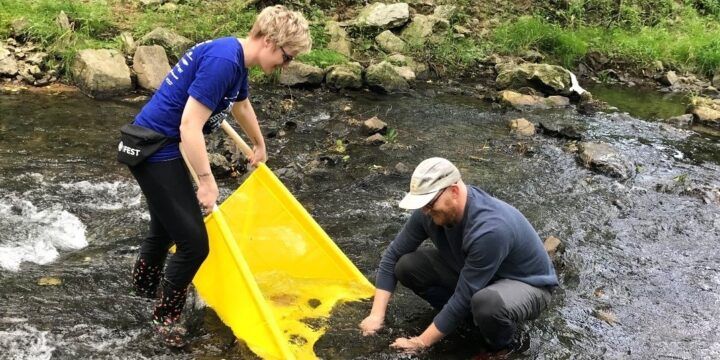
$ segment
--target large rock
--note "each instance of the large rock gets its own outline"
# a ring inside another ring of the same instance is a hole
[[[695,119],[700,123],[716,127],[720,127],[720,100],[714,100],[703,97],[692,97],[690,104],[690,113],[694,115]]]
[[[368,86],[373,90],[383,93],[387,93],[406,90],[410,87],[406,79],[397,71],[396,67],[384,60],[383,62],[369,66],[366,71],[366,81]]]
[[[78,52],[71,69],[71,72],[75,81],[82,91],[91,96],[96,97],[108,97],[124,93],[132,89],[131,74],[122,54],[115,50],[101,49],[97,50],[93,49],[85,49]]]
[[[429,71],[427,64],[417,62],[411,57],[400,54],[395,54],[388,57],[387,60],[389,62],[393,65],[397,67],[407,67],[412,70],[416,78],[421,80],[427,78]]]
[[[373,3],[363,9],[353,22],[356,27],[364,28],[368,27],[371,28],[390,29],[402,26],[410,20],[410,14],[409,7],[407,3],[386,4],[382,3]]]
[[[386,123],[375,116],[369,119],[368,119],[363,122],[363,129],[368,135],[372,135],[378,133],[384,133],[387,128],[387,123]]]
[[[604,143],[596,143],[586,142],[580,144],[580,151],[578,155],[584,166],[609,176],[622,179],[629,179],[635,175],[635,166],[621,155],[617,150],[608,144]]]
[[[142,37],[138,43],[140,45],[160,45],[165,49],[170,59],[173,63],[177,62],[189,48],[193,46],[193,42],[189,39],[182,36],[170,30],[160,27],[153,30],[149,33]]]
[[[457,14],[457,6],[453,5],[439,5],[434,9],[433,14],[435,17],[446,20],[450,20],[451,18]]]
[[[15,60],[14,56],[4,45],[0,44],[0,76],[5,75],[9,76],[13,76],[17,74],[19,69],[18,70],[18,65],[16,60]]]
[[[558,96],[545,97],[533,95],[528,95],[509,90],[504,90],[499,93],[500,100],[500,104],[521,110],[528,109],[546,109],[569,106],[569,98]]]
[[[296,61],[292,62],[283,69],[279,78],[280,84],[288,86],[318,86],[322,84],[324,73],[321,68]]]
[[[518,89],[524,87],[531,87],[544,93],[550,95],[570,95],[572,84],[570,72],[561,66],[545,64],[532,64],[526,63],[518,65],[512,64],[506,65],[500,64],[496,66],[498,73],[496,80],[496,85],[498,89]]]
[[[712,85],[716,88],[720,89],[720,70],[717,70],[712,80]]]
[[[164,48],[158,45],[140,46],[136,49],[133,62],[133,69],[136,73],[139,87],[153,91],[157,90],[170,70],[170,66]]]
[[[659,81],[664,85],[668,86],[672,86],[676,84],[677,83],[679,79],[675,72],[673,71],[668,71],[660,77]]]
[[[404,51],[406,45],[404,41],[389,30],[386,30],[375,37],[375,41],[381,49],[389,53],[400,53]]]
[[[449,27],[449,22],[433,15],[415,15],[412,21],[401,33],[401,38],[407,42],[407,43],[415,45],[422,44],[429,40],[432,40],[434,34],[437,34],[446,31]]]
[[[348,38],[347,32],[336,22],[332,21],[327,21],[325,28],[326,32],[329,36],[330,40],[327,46],[328,49],[335,51],[348,57],[351,55],[351,44]]]
[[[332,66],[327,69],[325,80],[327,86],[332,89],[342,89],[347,88],[354,89],[358,89],[362,87],[362,66],[357,62]]]
[[[705,106],[698,106],[693,109],[692,113],[697,119],[700,123],[717,127],[720,127],[720,110]]]

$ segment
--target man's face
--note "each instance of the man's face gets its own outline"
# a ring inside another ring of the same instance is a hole
[[[439,226],[445,226],[455,224],[457,215],[454,205],[453,197],[455,189],[455,185],[442,189],[435,198],[422,208],[423,213],[430,216],[435,224]]]

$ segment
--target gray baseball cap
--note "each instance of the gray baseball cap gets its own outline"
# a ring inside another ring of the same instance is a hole
[[[460,181],[461,177],[459,170],[447,159],[437,157],[433,157],[423,161],[417,166],[412,175],[410,185],[410,190],[400,202],[399,207],[407,209],[417,209],[421,208],[430,202],[436,195],[441,190]]]

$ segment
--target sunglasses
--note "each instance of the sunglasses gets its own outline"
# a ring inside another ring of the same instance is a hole
[[[424,206],[423,205],[423,209],[430,210],[432,210],[435,204],[438,200],[439,198],[442,194],[447,188],[448,187],[441,189],[431,201]]]
[[[294,56],[288,55],[284,49],[283,47],[279,47],[281,51],[284,65],[285,64],[289,63],[294,60]]]

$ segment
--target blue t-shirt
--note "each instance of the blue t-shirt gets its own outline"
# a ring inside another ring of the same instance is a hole
[[[435,317],[433,321],[438,329],[445,334],[452,332],[462,320],[470,314],[470,302],[473,295],[494,281],[501,278],[521,281],[536,287],[554,287],[559,285],[554,268],[539,236],[527,219],[515,208],[476,187],[468,186],[467,201],[462,222],[454,226],[439,226],[434,224],[431,217],[423,213],[421,209],[415,210],[401,231],[391,243],[384,253],[379,268],[376,284],[377,288],[392,292],[396,285],[394,270],[396,262],[402,255],[415,251],[424,240],[428,238],[433,242],[445,262],[460,275],[454,293],[443,308]]]
[[[242,45],[236,37],[226,37],[200,43],[192,47],[187,52],[170,71],[157,91],[136,117],[135,124],[152,129],[169,137],[180,138],[179,128],[183,111],[190,95],[213,111],[210,119],[206,124],[204,131],[216,125],[230,114],[230,110],[234,102],[245,100],[248,96],[248,71],[245,66]],[[147,160],[154,162],[170,160],[180,157],[178,143],[171,143],[160,149]]]

